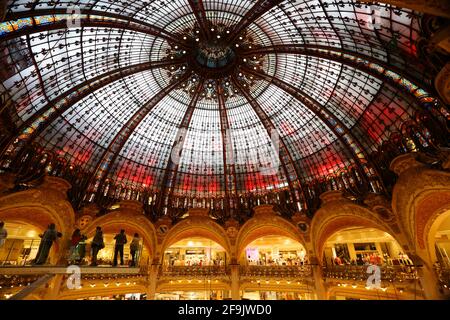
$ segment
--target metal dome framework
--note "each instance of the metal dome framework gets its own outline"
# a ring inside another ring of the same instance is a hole
[[[390,134],[425,108],[436,108],[437,102],[430,94],[430,76],[415,56],[415,42],[420,35],[420,16],[410,10],[394,8],[389,5],[368,5],[353,1],[314,0],[310,1],[231,0],[95,1],[34,1],[10,0],[5,22],[0,24],[1,59],[5,66],[1,73],[1,92],[18,133],[12,137],[2,137],[0,153],[4,156],[3,167],[13,166],[13,159],[22,159],[27,146],[36,145],[73,169],[78,167],[86,178],[80,184],[85,191],[78,201],[90,202],[99,197],[134,198],[165,212],[172,207],[204,206],[224,210],[246,207],[245,198],[257,195],[267,202],[281,202],[280,197],[300,210],[308,207],[308,199],[318,196],[310,185],[333,176],[345,177],[330,184],[332,188],[366,185],[373,192],[384,192],[380,168],[371,155],[390,139]],[[273,154],[279,154],[279,170],[267,172],[277,162]],[[427,145],[427,132],[417,136]],[[54,161],[48,172],[57,166]]]

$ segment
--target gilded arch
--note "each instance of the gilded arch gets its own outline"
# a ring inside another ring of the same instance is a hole
[[[222,246],[229,256],[233,256],[233,253],[230,241],[224,228],[207,216],[189,216],[172,227],[167,233],[161,245],[161,249],[160,253],[162,253],[173,244],[183,239],[195,237],[204,237],[217,243]]]
[[[45,230],[50,223],[55,223],[58,231],[62,232],[64,237],[70,233],[75,221],[75,214],[70,203],[59,195],[48,190],[35,189],[14,193],[0,198],[0,220],[11,221],[18,221],[27,223],[35,226],[41,229]]]
[[[156,231],[152,223],[142,214],[138,214],[134,212],[130,212],[118,210],[117,212],[112,212],[96,219],[91,222],[83,232],[89,237],[94,236],[96,227],[101,226],[104,233],[116,233],[125,228],[128,237],[137,232],[143,240],[144,244],[150,251],[150,255],[153,256],[156,252],[156,246],[157,242],[156,237]]]
[[[373,212],[347,199],[343,198],[341,191],[331,191],[320,195],[323,202],[322,206],[313,217],[311,229],[312,237],[317,258],[322,262],[323,256],[323,248],[327,239],[335,233],[343,229],[350,227],[364,227],[375,228],[388,233],[401,243],[392,229]]]
[[[236,257],[239,258],[242,254],[248,244],[257,239],[262,237],[271,235],[280,236],[285,236],[299,242],[306,250],[305,240],[296,226],[296,225],[281,217],[276,215],[271,206],[260,206],[259,208],[255,208],[255,216],[246,222],[240,229],[236,239]]]
[[[439,222],[440,216],[450,209],[450,173],[445,171],[433,170],[416,161],[413,154],[409,154],[398,157],[391,163],[391,170],[395,171],[399,176],[398,182],[394,188],[393,193],[392,202],[393,210],[406,234],[408,234],[412,245],[419,254],[428,252],[429,256],[433,261],[435,257],[433,239],[437,226],[436,221]]]

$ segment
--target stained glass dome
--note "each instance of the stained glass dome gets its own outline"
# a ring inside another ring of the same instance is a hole
[[[411,10],[395,8],[385,4],[363,4],[358,1],[306,0],[269,1],[232,0],[40,1],[15,0],[9,2],[6,19],[0,26],[2,67],[0,88],[15,132],[14,139],[2,137],[2,153],[13,159],[23,154],[24,146],[33,145],[53,159],[49,172],[61,163],[84,176],[79,182],[86,191],[81,197],[83,201],[93,201],[97,194],[111,198],[144,198],[147,204],[158,204],[158,208],[194,206],[199,205],[214,208],[236,208],[246,203],[246,198],[256,195],[262,199],[286,199],[300,210],[308,206],[308,199],[315,193],[313,184],[337,176],[345,178],[330,183],[349,187],[365,182],[372,192],[381,192],[384,187],[379,168],[372,160],[372,155],[404,122],[414,118],[418,111],[435,106],[429,93],[430,77],[416,58],[416,42],[420,35],[420,16]],[[12,166],[11,160],[2,166]]]

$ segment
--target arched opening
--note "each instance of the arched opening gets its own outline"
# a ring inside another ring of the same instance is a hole
[[[440,287],[446,295],[450,294],[450,210],[446,210],[445,212],[438,216],[431,226],[430,231],[428,235],[429,251],[437,273]]]
[[[323,272],[330,290],[330,299],[368,299],[393,299],[397,300],[414,298],[420,299],[421,295],[417,289],[419,285],[417,270],[411,258],[406,254],[397,240],[389,233],[378,228],[363,226],[355,226],[338,229],[327,238],[323,245],[322,257]]]
[[[163,260],[163,264],[166,269],[174,267],[206,267],[210,266],[225,267],[227,259],[227,254],[224,248],[213,240],[203,237],[193,237],[195,238],[183,239],[175,243],[165,250]]]
[[[131,266],[132,259],[131,252],[131,243],[136,233],[138,235],[139,241],[138,249],[135,257],[136,259],[135,267],[150,265],[152,251],[144,234],[139,230],[138,230],[131,225],[119,225],[112,223],[114,224],[107,224],[100,226],[102,227],[104,243],[105,247],[98,252],[97,261],[98,266],[108,266],[114,264],[115,246],[116,240],[114,239],[117,234],[119,234],[122,229],[125,230],[126,242],[123,249],[123,265],[127,266]],[[88,264],[92,262],[92,255],[91,244],[96,231],[92,231],[87,234],[88,239],[86,241],[86,257],[83,263]],[[120,257],[118,254],[117,259],[117,264],[121,265]]]
[[[347,265],[361,266],[369,264],[384,265],[401,265],[405,264],[412,265],[412,262],[403,251],[399,243],[388,233],[375,228],[359,227],[350,227],[338,231],[328,238],[324,244],[323,259],[324,266]]]
[[[6,221],[4,228],[7,230],[8,236],[3,246],[0,247],[0,266],[21,266],[30,265],[36,256],[39,246],[41,240],[39,236],[44,231],[41,227],[24,222],[18,221]]]
[[[302,243],[297,239],[280,233],[273,230],[272,234],[266,233],[258,237],[254,234],[251,238],[252,239],[240,253],[239,259],[240,269],[240,275],[244,282],[241,288],[241,294],[242,298],[252,300],[309,300],[314,299],[312,283],[307,280],[311,275],[311,269],[308,260],[307,251]]]
[[[307,263],[307,259],[306,250],[301,243],[289,237],[274,235],[269,235],[257,239],[248,244],[241,256],[241,265],[256,266],[299,266]]]
[[[178,300],[182,299],[193,300],[221,300],[230,298],[230,293],[228,284],[227,265],[229,262],[229,252],[210,235],[199,233],[199,236],[184,236],[181,232],[163,252],[161,271],[159,277],[160,285],[155,296],[156,300]]]
[[[172,247],[177,243],[185,240],[190,241],[194,241],[194,239],[203,239],[203,245],[206,245],[210,243],[214,243],[222,248],[226,253],[226,257],[225,264],[229,263],[232,254],[230,241],[223,227],[218,224],[209,218],[192,216],[190,216],[183,220],[170,229],[164,239],[162,244],[160,252],[162,256],[166,250]],[[161,263],[163,263],[163,257],[161,256]]]
[[[244,262],[242,259],[245,255],[246,248],[255,241],[266,238],[279,239],[280,243],[281,244],[288,240],[298,244],[300,247],[304,248],[304,240],[298,228],[293,224],[284,219],[274,215],[270,215],[266,216],[257,216],[249,220],[243,225],[238,234],[236,241],[236,256],[239,261]]]

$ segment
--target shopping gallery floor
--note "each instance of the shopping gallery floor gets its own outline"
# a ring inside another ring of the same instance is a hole
[[[0,300],[441,300],[450,299],[450,6],[449,1],[387,0],[378,2],[319,0],[190,0],[134,1],[80,0],[70,1],[13,0],[0,3]]]

